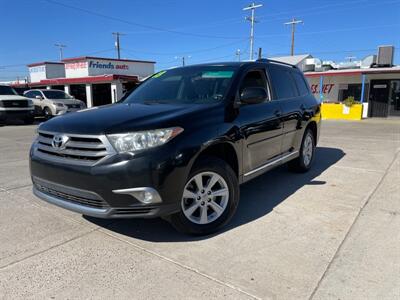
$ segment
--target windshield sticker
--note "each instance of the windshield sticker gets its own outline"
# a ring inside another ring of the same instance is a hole
[[[158,78],[165,74],[167,71],[161,71],[152,76],[152,78]]]
[[[210,71],[206,72],[203,72],[202,77],[203,78],[230,78],[232,77],[234,72],[232,71]]]

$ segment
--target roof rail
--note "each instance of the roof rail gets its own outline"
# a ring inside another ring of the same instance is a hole
[[[268,59],[264,58],[260,59],[257,59],[256,62],[270,63],[283,65],[286,66],[294,68],[298,68],[296,66],[291,64],[275,60]]]

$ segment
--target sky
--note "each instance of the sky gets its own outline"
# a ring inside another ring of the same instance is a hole
[[[183,55],[189,64],[217,61],[230,61],[239,59],[235,53],[240,49],[242,59],[249,59],[249,45],[250,23],[244,19],[250,13],[242,10],[252,1],[236,0],[145,0],[20,0],[16,1],[0,0],[0,24],[1,32],[0,55],[0,81],[10,80],[27,76],[26,64],[43,61],[58,61],[60,52],[53,44],[61,43],[67,46],[64,50],[64,58],[82,56],[116,57],[113,32],[121,32],[121,58],[157,61],[156,70],[180,65]],[[295,54],[309,53],[324,60],[345,61],[347,56],[355,56],[358,60],[370,54],[375,54],[379,45],[393,45],[398,48],[395,54],[395,62],[400,64],[400,0],[258,0],[263,6],[256,10],[255,41],[255,49],[262,48],[264,57],[290,55],[291,27],[283,24],[294,18],[305,21],[296,29]]]

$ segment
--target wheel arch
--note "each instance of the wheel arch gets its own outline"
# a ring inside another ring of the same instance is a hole
[[[191,168],[192,169],[197,162],[205,157],[209,156],[218,158],[226,162],[232,169],[238,178],[240,173],[240,162],[238,153],[235,148],[233,144],[227,141],[218,141],[209,145],[200,151],[193,161]]]
[[[315,144],[317,143],[318,137],[318,127],[316,122],[314,121],[310,121],[305,130],[310,129],[312,131],[314,139]]]

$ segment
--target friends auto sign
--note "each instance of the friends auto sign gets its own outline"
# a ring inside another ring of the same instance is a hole
[[[124,75],[135,75],[133,71],[134,67],[134,62],[108,61],[110,60],[96,60],[88,59],[90,60],[67,63],[65,64],[66,78],[73,78],[90,76],[103,75],[113,74]]]

